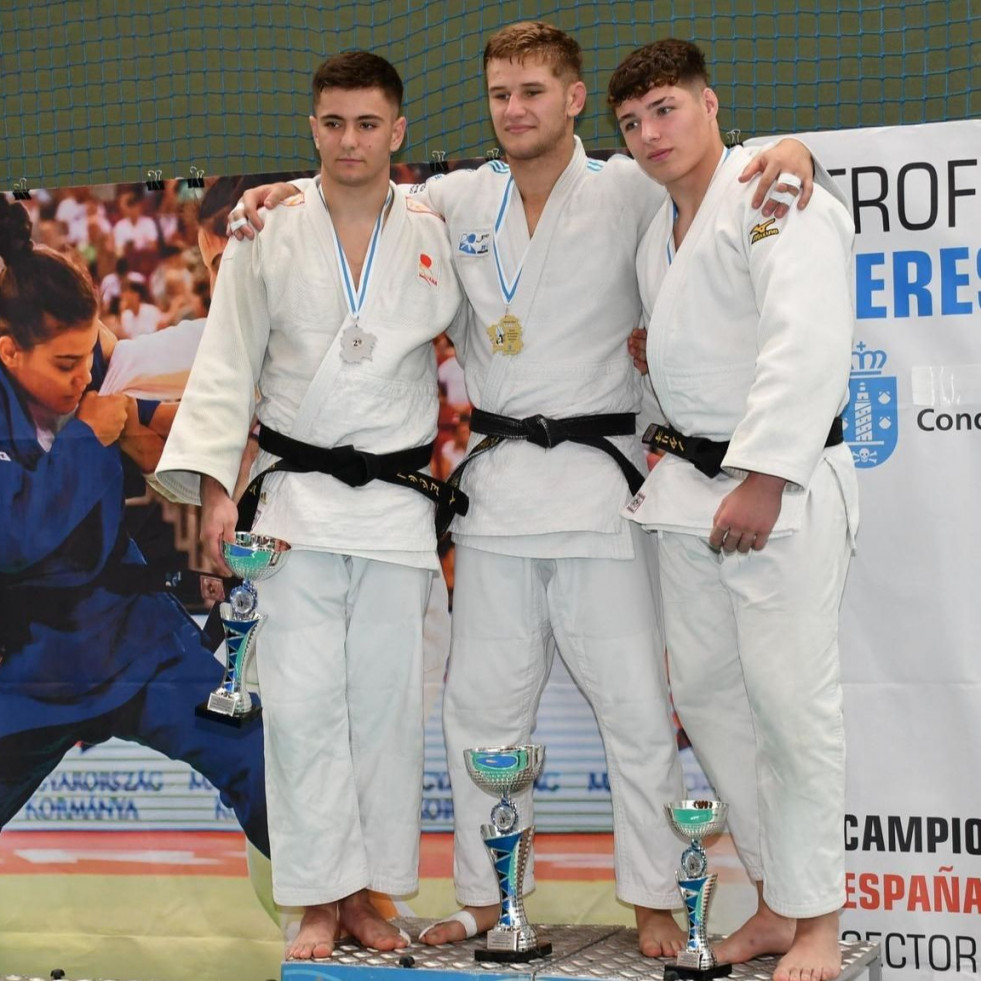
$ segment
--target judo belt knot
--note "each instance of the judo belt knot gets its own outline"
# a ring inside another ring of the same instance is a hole
[[[556,420],[550,419],[541,414],[523,418],[521,422],[527,441],[544,448],[554,447],[565,440],[566,436],[561,430],[560,424]]]
[[[380,476],[380,466],[378,458],[375,454],[358,450],[352,445],[346,445],[332,449],[333,459],[331,469],[326,471],[349,486],[354,487],[363,486]]]

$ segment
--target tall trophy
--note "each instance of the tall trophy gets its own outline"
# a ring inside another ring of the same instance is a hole
[[[718,964],[707,938],[707,916],[718,877],[717,873],[707,874],[707,858],[701,842],[705,837],[720,833],[725,826],[728,805],[722,802],[705,800],[686,800],[665,805],[666,815],[675,831],[691,843],[682,854],[680,871],[676,873],[681,894],[684,900],[688,919],[688,940],[685,949],[678,954],[675,962],[666,966],[664,974],[665,981],[677,979],[708,979],[727,976],[732,972],[732,964]]]
[[[535,827],[519,827],[519,814],[511,796],[530,788],[541,771],[545,761],[544,747],[539,744],[509,747],[468,749],[463,752],[469,776],[478,787],[492,796],[501,796],[490,812],[491,823],[481,825],[481,835],[498,876],[501,901],[501,914],[498,923],[487,934],[486,949],[477,949],[473,955],[477,961],[524,962],[551,954],[552,943],[539,939],[527,918],[523,905],[523,880]]]
[[[261,708],[254,704],[246,686],[246,673],[255,651],[255,637],[267,615],[257,611],[258,597],[254,583],[270,577],[282,567],[289,555],[290,545],[278,539],[249,532],[237,531],[234,542],[222,542],[223,558],[233,574],[244,581],[231,589],[228,601],[220,604],[219,612],[224,631],[227,656],[225,674],[219,687],[211,692],[206,702],[196,706],[194,714],[239,727],[251,722],[260,714]]]

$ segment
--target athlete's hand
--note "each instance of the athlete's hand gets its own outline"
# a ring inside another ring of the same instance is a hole
[[[754,208],[761,209],[764,217],[782,218],[790,211],[790,204],[796,196],[798,209],[804,209],[812,196],[814,167],[810,151],[804,144],[794,138],[785,138],[771,148],[756,155],[745,168],[739,178],[740,182],[747,182],[759,174],[759,180],[751,203]],[[802,183],[799,189],[792,183],[785,183],[780,179],[784,173],[792,174]]]
[[[199,538],[206,555],[214,564],[220,574],[224,576],[234,575],[224,560],[221,547],[222,541],[234,542],[236,525],[238,517],[237,507],[223,486],[216,479],[202,473],[200,488],[202,506]]]
[[[76,417],[90,427],[102,446],[109,446],[118,439],[127,421],[129,397],[121,393],[102,396],[92,390],[84,394],[77,409]]]
[[[737,550],[745,555],[750,549],[759,550],[764,548],[781,509],[783,491],[786,481],[782,478],[754,472],[749,474],[739,485],[723,499],[713,519],[713,526],[709,541],[710,547],[730,554]]]
[[[631,333],[627,344],[629,353],[635,366],[642,376],[648,374],[649,369],[646,352],[647,330],[644,328],[637,328]]]
[[[240,240],[244,238],[253,239],[256,232],[262,229],[264,223],[259,214],[261,208],[273,209],[284,200],[298,193],[299,189],[295,185],[279,182],[272,184],[260,185],[245,191],[242,198],[229,215],[227,229],[229,234]]]

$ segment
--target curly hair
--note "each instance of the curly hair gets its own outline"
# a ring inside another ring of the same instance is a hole
[[[690,41],[669,38],[645,46],[632,52],[613,72],[608,85],[608,103],[615,110],[625,101],[642,96],[653,88],[698,83],[709,86],[709,78],[703,52]]]

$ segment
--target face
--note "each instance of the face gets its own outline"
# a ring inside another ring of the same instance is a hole
[[[491,118],[498,141],[510,160],[531,160],[545,155],[571,137],[575,118],[584,109],[586,86],[579,80],[557,77],[548,63],[539,58],[529,57],[522,63],[507,59],[491,59],[487,65],[486,74]]]
[[[94,319],[90,325],[60,330],[51,339],[28,349],[20,348],[9,334],[0,336],[0,361],[15,382],[31,402],[56,415],[64,415],[74,411],[91,379],[93,351],[99,335],[98,323]]]
[[[222,256],[227,244],[227,239],[202,226],[199,225],[197,239],[200,254],[209,274],[211,291],[213,296],[217,276],[220,266]]]
[[[400,146],[404,137],[406,122],[388,96],[379,88],[349,90],[329,88],[321,91],[317,99],[314,116],[309,117],[313,138],[321,159],[323,180],[340,186],[359,187],[388,182],[391,156]]]
[[[642,169],[658,182],[668,186],[706,167],[706,160],[714,170],[717,160],[711,159],[710,151],[718,139],[718,129],[715,122],[718,110],[717,98],[711,89],[685,86],[663,86],[651,88],[645,95],[624,101],[616,110],[617,120],[629,150]]]

